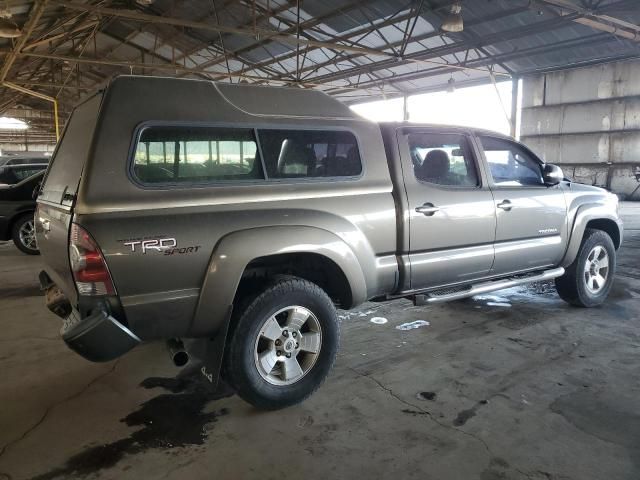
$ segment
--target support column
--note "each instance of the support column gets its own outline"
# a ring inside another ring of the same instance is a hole
[[[403,98],[403,121],[407,122],[409,120],[408,101],[408,95],[404,95]]]
[[[510,116],[510,135],[514,138],[516,137],[517,129],[517,119],[518,105],[519,83],[519,78],[514,76],[512,79],[511,118]]]

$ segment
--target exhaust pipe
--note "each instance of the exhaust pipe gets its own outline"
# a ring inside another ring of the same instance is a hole
[[[170,356],[175,366],[179,367],[183,367],[188,363],[190,359],[190,355],[185,349],[184,345],[182,341],[178,339],[171,339],[167,341],[167,347],[169,351]]]

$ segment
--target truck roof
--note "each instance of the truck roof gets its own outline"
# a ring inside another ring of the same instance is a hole
[[[128,88],[134,95],[147,85],[152,88],[148,90],[155,95],[162,95],[171,96],[176,85],[182,85],[186,82],[195,82],[201,84],[211,84],[214,88],[211,93],[219,96],[219,100],[230,105],[244,114],[261,117],[302,117],[309,118],[362,120],[362,118],[341,102],[321,91],[303,88],[264,86],[237,83],[233,84],[195,79],[179,79],[167,77],[142,76],[132,75],[122,75],[114,78],[110,83],[107,90],[117,86],[122,95]]]
[[[457,125],[453,125],[429,123],[408,122],[404,121],[402,122],[379,122],[381,128],[390,129],[395,129],[407,127],[410,128],[426,128],[436,130],[442,130],[466,132],[473,132],[482,135],[489,135],[513,140],[513,138],[507,135],[495,131],[473,127]]]

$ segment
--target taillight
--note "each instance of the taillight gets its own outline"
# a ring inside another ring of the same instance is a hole
[[[108,295],[115,294],[115,289],[107,266],[101,251],[96,243],[87,231],[77,224],[72,224],[71,229],[69,247],[69,255],[71,267],[76,286],[80,295],[95,296]]]

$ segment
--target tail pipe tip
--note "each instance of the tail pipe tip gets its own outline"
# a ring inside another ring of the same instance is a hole
[[[190,355],[185,349],[184,345],[182,341],[178,339],[171,339],[167,341],[167,346],[172,361],[176,367],[184,367],[190,360]]]

